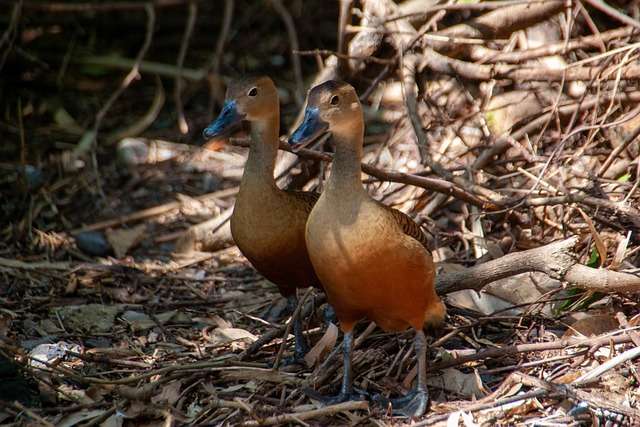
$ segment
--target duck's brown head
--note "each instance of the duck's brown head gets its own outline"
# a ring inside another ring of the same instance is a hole
[[[354,129],[362,127],[362,112],[360,103],[355,89],[347,83],[334,80],[330,80],[312,88],[308,95],[304,119],[302,123],[295,131],[289,139],[289,143],[294,149],[298,149],[310,143],[325,133],[351,134]]]
[[[223,108],[217,119],[204,129],[203,134],[205,139],[228,136],[237,131],[243,121],[263,121],[269,119],[278,114],[279,106],[278,93],[275,85],[269,77],[263,77],[244,79],[232,82],[228,87]]]

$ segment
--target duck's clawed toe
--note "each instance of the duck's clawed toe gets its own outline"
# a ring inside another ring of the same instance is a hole
[[[299,352],[297,348],[293,355],[288,357],[284,358],[280,364],[281,367],[287,367],[291,366],[306,367],[307,365],[305,360],[305,356],[308,351],[300,351]]]
[[[305,388],[304,393],[311,399],[320,402],[325,405],[332,405],[342,403],[349,401],[363,401],[368,399],[365,393],[361,393],[354,391],[347,393],[342,392],[337,395],[331,396],[326,396],[321,394],[314,390],[309,388]]]
[[[279,365],[280,367],[299,366],[306,367],[307,365],[305,359],[305,357],[309,350],[309,346],[304,339],[296,339],[295,343],[294,352],[291,356],[284,358]],[[274,365],[274,369],[279,367]]]
[[[429,405],[429,396],[427,390],[414,390],[403,397],[395,399],[388,399],[381,395],[377,395],[374,399],[374,402],[378,405],[386,409],[390,407],[393,415],[411,417],[419,417],[425,414]]]
[[[284,321],[288,316],[292,314],[295,307],[291,307],[289,302],[285,299],[281,298],[271,305],[265,314],[262,316],[267,322],[276,323]]]

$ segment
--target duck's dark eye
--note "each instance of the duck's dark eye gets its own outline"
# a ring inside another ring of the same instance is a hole
[[[247,96],[254,97],[257,95],[258,91],[259,90],[255,87],[254,87],[250,89]]]
[[[330,104],[336,106],[334,105],[338,105],[339,101],[339,97],[336,95],[335,95],[330,98]]]

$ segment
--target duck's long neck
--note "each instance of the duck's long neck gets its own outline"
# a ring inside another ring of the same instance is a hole
[[[278,148],[279,136],[279,116],[277,112],[270,117],[264,120],[251,122],[251,140],[249,153],[241,183],[241,190],[248,188],[276,188],[274,176],[274,171]]]
[[[342,194],[349,194],[349,192],[363,190],[361,178],[361,162],[363,154],[363,125],[360,123],[353,126],[344,128],[337,131],[332,131],[332,136],[335,149],[335,154],[333,162],[331,175],[327,183],[327,187],[326,191],[335,192]]]

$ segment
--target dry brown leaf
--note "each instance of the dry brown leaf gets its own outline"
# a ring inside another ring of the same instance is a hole
[[[56,424],[56,426],[61,427],[72,427],[88,420],[93,419],[102,415],[107,411],[103,409],[96,409],[91,411],[85,410],[80,411],[69,415],[65,417]]]
[[[539,403],[534,399],[527,399],[527,401],[516,404],[506,412],[511,416],[519,415],[523,416],[534,410],[538,407]]]
[[[86,391],[86,395],[94,401],[98,401],[102,399],[113,391],[114,387],[113,385],[106,385],[94,384],[90,386]]]
[[[134,404],[137,402],[147,402],[155,392],[158,387],[158,382],[152,382],[139,387],[128,386],[126,385],[121,385],[116,388],[116,392],[121,396],[126,399],[130,400]]]
[[[138,287],[131,288],[129,287],[120,287],[116,288],[110,288],[106,290],[115,300],[123,303],[132,304],[138,304],[147,301],[151,295],[144,288]]]
[[[580,370],[576,370],[578,371],[572,371],[565,374],[555,379],[554,380],[555,383],[560,384],[569,384],[573,383],[573,382],[584,374],[584,371]]]
[[[253,334],[243,329],[239,328],[219,328],[214,331],[216,337],[219,341],[224,342],[243,340],[247,340],[251,342],[255,342],[258,338]]]
[[[606,260],[607,256],[607,249],[605,244],[595,227],[592,220],[588,217],[584,211],[578,207],[577,209],[580,213],[587,224],[590,231],[594,240],[595,245],[599,255],[599,267],[603,266]]]
[[[182,384],[182,380],[176,380],[170,382],[163,387],[160,393],[155,396],[151,398],[152,403],[159,404],[164,404],[172,406],[177,402],[180,396],[180,392]]]
[[[218,315],[213,315],[209,317],[211,321],[211,322],[208,321],[207,323],[218,327],[219,328],[232,328],[232,324]]]
[[[581,335],[588,337],[598,335],[617,329],[619,325],[619,323],[613,314],[602,313],[604,314],[600,314],[588,315],[585,317],[574,322],[566,332],[565,331],[564,337],[569,337],[577,335]]]
[[[305,356],[304,359],[308,367],[313,367],[329,352],[334,348],[338,337],[338,327],[331,322],[327,328],[327,329],[321,338]]]
[[[121,258],[125,256],[129,250],[141,241],[146,229],[146,224],[141,224],[137,226],[129,229],[119,229],[113,230],[109,229],[105,233],[108,241],[112,247],[117,258]]]

